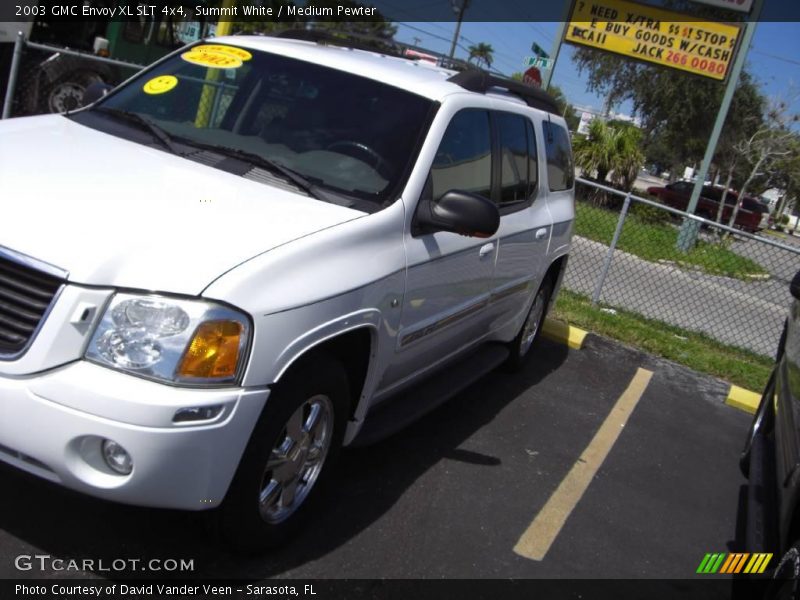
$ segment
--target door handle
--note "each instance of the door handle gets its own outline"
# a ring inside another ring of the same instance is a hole
[[[548,228],[544,227],[546,228],[541,228],[536,231],[535,234],[535,238],[536,240],[540,240],[547,236],[548,230]]]
[[[479,251],[479,256],[482,258],[488,255],[494,251],[495,247],[494,243],[492,242],[493,243],[488,243],[482,246]]]

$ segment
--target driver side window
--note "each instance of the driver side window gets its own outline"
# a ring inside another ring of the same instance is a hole
[[[491,142],[488,110],[466,109],[457,113],[452,119],[443,137],[434,159],[429,178],[430,190],[430,197],[435,203],[449,190],[459,190],[481,195],[490,200],[491,192]]]

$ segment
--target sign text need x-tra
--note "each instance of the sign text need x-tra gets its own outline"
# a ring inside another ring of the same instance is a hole
[[[565,36],[565,41],[607,51],[720,80],[725,79],[733,59],[741,28],[729,24],[697,20],[682,14],[622,0],[576,0]]]

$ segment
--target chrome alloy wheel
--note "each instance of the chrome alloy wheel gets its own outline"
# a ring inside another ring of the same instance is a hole
[[[521,339],[519,347],[519,356],[524,358],[536,338],[546,302],[546,295],[541,289],[537,294],[524,325]]]
[[[324,395],[315,395],[300,405],[290,417],[271,452],[263,474],[259,494],[259,512],[265,522],[275,524],[283,522],[299,508],[312,489],[321,471],[332,440],[334,420],[333,405],[329,397]]]

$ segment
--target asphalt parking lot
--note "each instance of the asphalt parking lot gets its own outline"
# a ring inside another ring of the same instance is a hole
[[[271,578],[692,578],[705,552],[728,552],[737,548],[737,513],[742,480],[736,461],[751,417],[722,403],[729,388],[721,382],[591,335],[579,352],[542,339],[523,374],[492,373],[417,423],[375,446],[344,451],[339,467],[339,484],[324,508],[297,539],[278,552],[255,558],[233,556],[210,540],[199,515],[122,506],[83,497],[2,466],[0,474],[0,578],[86,577],[86,573],[15,568],[15,558],[22,554],[46,554],[65,559],[169,558],[194,560],[194,571],[173,576],[262,579]]]

